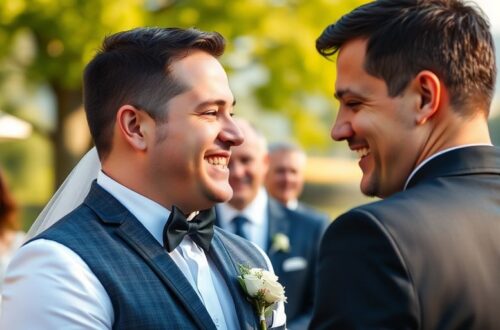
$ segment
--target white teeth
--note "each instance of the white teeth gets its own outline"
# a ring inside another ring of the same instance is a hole
[[[369,149],[367,148],[359,148],[361,149],[356,149],[355,151],[359,157],[363,157],[368,155],[369,153]]]
[[[206,158],[209,164],[217,166],[223,169],[225,169],[227,168],[228,158],[224,157],[209,157],[207,158]]]

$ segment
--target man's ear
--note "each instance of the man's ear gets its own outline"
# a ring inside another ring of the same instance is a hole
[[[439,109],[442,98],[442,93],[444,92],[442,83],[435,73],[425,70],[418,73],[414,80],[416,84],[418,91],[420,94],[420,103],[416,117],[416,121],[417,125],[425,124]]]
[[[123,105],[118,111],[116,117],[116,123],[121,134],[124,139],[132,148],[140,150],[146,150],[148,141],[147,138],[148,130],[151,130],[150,126],[152,121],[152,119],[146,112],[142,111],[131,105]]]

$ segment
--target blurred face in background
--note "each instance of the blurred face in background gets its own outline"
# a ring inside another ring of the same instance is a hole
[[[306,161],[306,157],[305,154],[298,150],[279,150],[272,152],[269,156],[269,168],[265,180],[265,186],[270,195],[282,203],[286,205],[288,202],[297,200],[303,190],[304,180],[304,173]]]
[[[235,121],[243,133],[244,141],[241,145],[232,148],[232,153],[229,162],[229,183],[233,190],[233,195],[229,203],[234,209],[242,210],[254,200],[259,190],[263,185],[265,176],[268,168],[268,159],[266,143],[263,137],[258,134],[246,121],[240,119]]]

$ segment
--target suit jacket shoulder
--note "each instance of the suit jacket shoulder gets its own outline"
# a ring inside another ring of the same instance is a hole
[[[492,251],[500,251],[499,235],[500,203],[497,196],[500,189],[500,151],[495,147],[470,147],[447,152],[430,161],[417,172],[406,190],[384,200],[358,207],[342,215],[330,225],[324,236],[320,254],[319,290],[313,327],[320,329],[329,328],[365,328],[373,326],[415,329],[433,329],[443,327],[464,327],[470,329],[487,329],[500,322],[500,315],[490,307],[500,305],[500,286],[492,285],[500,275],[498,264],[498,254]]]

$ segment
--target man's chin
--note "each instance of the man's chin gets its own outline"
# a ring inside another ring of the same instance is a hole
[[[368,197],[377,197],[377,193],[378,193],[377,189],[376,184],[374,184],[372,180],[366,179],[368,178],[363,177],[360,183],[360,189],[363,194]]]
[[[220,186],[215,189],[207,189],[206,194],[206,195],[211,202],[215,204],[218,203],[223,203],[228,201],[232,198],[233,194],[233,190],[232,189],[228,184],[227,187],[220,187]]]

